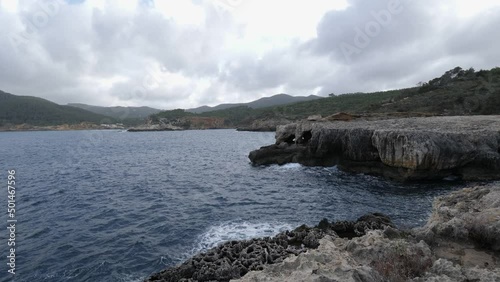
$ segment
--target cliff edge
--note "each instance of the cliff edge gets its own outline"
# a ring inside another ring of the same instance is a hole
[[[276,143],[251,152],[248,156],[254,165],[297,163],[309,166],[330,166],[337,165],[342,170],[379,175],[389,178],[405,180],[441,179],[447,177],[456,177],[466,180],[489,180],[500,179],[500,116],[454,116],[446,117],[407,118],[371,121],[299,122],[277,127]]]

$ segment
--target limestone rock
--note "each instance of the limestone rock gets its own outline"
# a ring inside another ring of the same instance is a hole
[[[283,263],[270,266],[261,271],[252,271],[240,279],[231,281],[247,282],[260,281],[278,282],[287,281],[313,281],[317,282],[324,281],[350,281],[354,282],[361,281],[383,281],[382,277],[373,269],[367,266],[361,265],[345,251],[335,245],[331,237],[326,237],[321,239],[319,248],[296,256],[287,258]]]
[[[387,238],[382,231],[376,230],[351,240],[326,236],[320,240],[320,246],[316,249],[308,251],[297,256],[287,258],[281,263],[268,266],[262,271],[254,271],[250,272],[242,278],[234,281],[246,282],[255,281],[331,281],[404,281],[409,278],[424,274],[432,265],[432,255],[430,249],[425,243],[408,241],[402,239],[392,240]]]
[[[432,242],[440,238],[454,239],[461,241],[470,241],[480,246],[489,248],[495,251],[500,251],[500,186],[498,182],[486,185],[463,189],[438,198],[434,201],[432,214],[425,226],[416,230],[417,235],[429,242]]]
[[[476,267],[472,268],[465,268],[459,265],[444,259],[438,259],[424,276],[412,279],[411,281],[416,282],[467,282],[472,281],[491,282],[495,282],[500,281],[500,269],[497,268],[489,270]]]
[[[226,281],[244,276],[249,271],[263,270],[265,266],[283,262],[287,257],[299,255],[305,251],[318,248],[322,238],[328,235],[330,239],[339,237],[333,229],[338,225],[334,223],[330,224],[327,220],[323,220],[317,227],[309,227],[305,225],[300,226],[293,230],[280,233],[274,237],[248,240],[227,242],[217,247],[195,256],[177,266],[169,268],[151,276],[147,281],[161,281],[165,282],[184,281]],[[372,230],[382,229],[393,224],[387,216],[378,213],[365,215],[354,222],[344,222],[351,228],[350,232],[356,236],[360,236]],[[360,268],[356,275],[361,275],[358,272],[366,269]]]
[[[292,162],[312,166],[329,166],[336,165],[345,170],[380,175],[390,178],[405,180],[436,179],[452,176],[468,180],[485,180],[500,179],[500,116],[462,116],[458,117],[436,117],[396,119],[369,121],[358,120],[349,122],[302,122],[279,126],[276,131],[276,145],[267,146],[250,153],[249,157],[254,165],[282,164]]]

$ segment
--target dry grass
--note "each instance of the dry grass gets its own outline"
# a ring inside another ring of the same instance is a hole
[[[480,223],[474,223],[470,226],[469,230],[469,238],[481,248],[487,249],[491,249],[498,248],[500,237],[499,239],[497,234],[494,229],[490,228],[490,227]]]
[[[398,243],[395,248],[386,251],[380,256],[379,260],[372,263],[372,267],[380,273],[385,279],[385,281],[392,282],[403,282],[413,278],[423,276],[428,269],[432,266],[433,262],[431,258],[427,256],[421,249],[406,243]]]

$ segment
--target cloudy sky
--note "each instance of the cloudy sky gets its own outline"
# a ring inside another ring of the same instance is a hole
[[[163,109],[186,108],[230,102],[245,102],[279,93],[300,96],[314,94],[321,95],[382,90],[414,86],[421,81],[426,81],[456,66],[488,69],[500,65],[500,38],[497,31],[500,26],[500,3],[496,0],[307,0],[28,0],[0,0],[0,90],[19,95],[39,96],[61,104],[77,102],[103,106],[150,106]]]

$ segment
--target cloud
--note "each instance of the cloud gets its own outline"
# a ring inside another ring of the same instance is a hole
[[[342,93],[380,90],[412,86],[421,81],[426,81],[456,66],[483,68],[494,67],[500,54],[500,41],[495,34],[499,21],[500,4],[490,0],[473,4],[465,0],[452,1],[380,0],[367,1],[355,0],[319,0],[314,3],[305,1],[223,0],[169,1],[149,0],[91,0],[66,2],[62,0],[0,0],[0,44],[4,46],[0,55],[0,89],[21,95],[39,96],[59,103],[80,102],[99,105],[145,105],[162,108],[183,108],[231,102],[243,102],[283,92],[295,95]]]
[[[461,21],[452,26],[447,26],[447,32],[449,35],[446,46],[447,53],[457,56],[461,56],[466,58],[470,58],[470,67],[478,63],[488,68],[498,66],[498,59],[500,42],[500,38],[496,36],[500,23],[500,19],[498,16],[500,12],[500,6],[499,6],[479,13],[473,20],[467,21]]]
[[[305,44],[314,54],[328,57],[332,64],[341,65],[342,79],[326,83],[325,88],[333,89],[336,93],[381,90],[412,86],[418,81],[430,79],[455,66],[486,68],[494,67],[495,62],[489,59],[498,55],[499,40],[491,37],[493,26],[498,25],[498,18],[494,15],[498,8],[498,4],[480,10],[476,10],[476,14],[461,17],[455,12],[459,9],[466,9],[463,1],[442,1],[438,4],[429,0],[418,1],[402,0],[380,0],[370,1],[352,0],[349,7],[342,11],[332,11],[325,14],[318,26],[317,37]],[[486,9],[496,9],[489,12]]]

